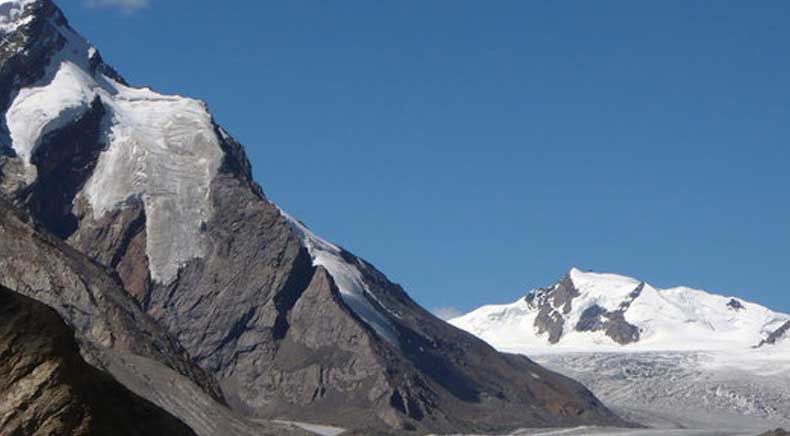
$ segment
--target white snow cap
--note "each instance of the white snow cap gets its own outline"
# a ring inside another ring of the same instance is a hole
[[[128,87],[100,73],[91,74],[90,61],[98,53],[90,44],[68,27],[52,23],[68,43],[52,58],[43,78],[31,87],[21,89],[5,115],[13,148],[26,165],[28,182],[36,180],[36,169],[31,163],[32,157],[46,134],[75,121],[89,110],[93,101],[99,98],[107,110],[101,135],[107,148],[100,156],[92,176],[81,193],[89,202],[97,219],[108,212],[122,207],[130,199],[142,201],[146,211],[147,255],[153,280],[162,283],[170,283],[184,264],[203,255],[206,243],[200,227],[212,217],[213,209],[209,198],[211,182],[220,166],[223,155],[211,116],[202,102],[178,96],[165,96],[146,88],[140,89]]]
[[[762,306],[732,297],[727,297],[685,287],[659,289],[645,283],[638,297],[632,298],[632,293],[644,282],[623,275],[586,272],[574,268],[568,274],[579,295],[572,300],[570,313],[564,314],[563,334],[557,344],[549,344],[547,333],[539,336],[534,323],[540,309],[532,306],[523,298],[511,304],[484,306],[449,322],[480,337],[498,348],[509,351],[529,353],[548,353],[574,351],[668,351],[741,350],[750,349],[790,319],[790,315],[772,311]],[[639,328],[641,335],[639,342],[623,345],[618,344],[602,332],[576,332],[575,328],[584,310],[596,305],[610,311],[619,310],[622,302],[632,300],[624,315],[626,321]],[[739,303],[733,307],[732,300]]]

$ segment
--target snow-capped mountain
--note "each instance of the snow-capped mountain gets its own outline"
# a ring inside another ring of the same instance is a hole
[[[132,86],[103,61],[97,49],[71,28],[61,11],[49,0],[0,0],[0,192],[29,214],[39,230],[52,233],[105,269],[143,312],[187,350],[189,360],[212,378],[232,412],[248,418],[309,421],[336,425],[369,434],[510,430],[524,426],[625,425],[583,386],[521,357],[498,352],[482,341],[433,317],[371,264],[310,232],[305,225],[281,211],[256,183],[242,146],[217,124],[203,102]],[[29,291],[31,285],[18,280],[19,271],[0,266],[0,277],[11,291]],[[229,434],[199,412],[195,432],[202,435]],[[75,309],[61,314],[68,323],[77,324],[85,314]],[[178,417],[186,413],[176,401],[161,404]],[[42,295],[54,293],[50,281],[36,280]],[[150,384],[162,389],[168,377],[153,373]],[[147,398],[160,396],[146,385],[135,392]]]
[[[639,423],[662,429],[700,429],[701,434],[728,434],[733,431],[743,434],[758,434],[772,427],[790,424],[790,316],[744,300],[684,287],[661,289],[639,280],[619,275],[588,272],[573,268],[562,280],[547,288],[537,289],[512,304],[484,306],[449,322],[478,336],[501,350],[529,355],[542,364],[581,381],[619,414]]]
[[[449,322],[472,333],[501,349],[520,352],[587,351],[649,351],[722,350],[749,349],[772,338],[769,343],[778,343],[783,331],[781,327],[790,321],[790,315],[772,311],[760,305],[744,301],[735,297],[727,297],[685,287],[658,289],[645,282],[625,276],[582,271],[574,267],[562,280],[547,288],[533,290],[525,297],[511,304],[484,306]]]

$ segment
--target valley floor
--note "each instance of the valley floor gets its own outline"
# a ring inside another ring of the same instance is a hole
[[[626,419],[650,427],[646,429],[622,429],[585,427],[565,429],[522,429],[508,436],[754,436],[778,427],[790,428],[790,352],[767,353],[749,349],[739,352],[602,352],[596,353],[570,352],[532,355],[533,360],[551,369],[578,380],[591,389],[606,405]],[[335,436],[343,434],[342,429],[297,424],[301,427],[319,435]]]
[[[707,429],[708,430],[697,430],[681,429],[677,430],[657,429],[640,429],[642,430],[609,428],[580,427],[569,429],[528,429],[522,430],[506,435],[500,436],[755,436],[756,432]],[[482,435],[452,435],[455,436],[484,436]]]

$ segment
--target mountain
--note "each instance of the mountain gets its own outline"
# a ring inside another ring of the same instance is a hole
[[[525,297],[511,304],[484,306],[449,322],[472,333],[501,349],[534,353],[538,351],[627,351],[746,350],[771,337],[774,343],[782,333],[780,326],[790,324],[790,315],[772,311],[762,306],[733,297],[726,297],[685,287],[658,289],[643,281],[619,275],[587,272],[574,268],[562,279],[550,287],[533,290]]]
[[[621,416],[647,426],[665,430],[694,429],[704,434],[760,434],[766,429],[790,426],[790,348],[786,339],[790,316],[735,297],[727,297],[685,287],[658,289],[643,281],[619,275],[585,272],[575,268],[550,287],[533,290],[513,304],[485,306],[449,322],[480,337],[501,350],[529,354],[542,365],[581,381]]]
[[[195,436],[189,427],[149,402],[135,395],[109,376],[86,363],[82,358],[73,332],[53,310],[43,304],[0,287],[0,350],[14,350],[13,358],[4,352],[0,363],[0,397],[7,399],[0,403],[0,435],[66,435],[83,436],[101,434],[140,436],[164,433],[175,436]]]
[[[33,335],[15,329],[29,329],[39,321],[45,327],[59,323],[45,321],[47,310],[32,308],[30,313],[39,315],[43,319],[15,322],[9,317],[8,347],[0,348],[1,360],[14,364],[1,374],[13,382],[34,364],[47,356],[56,355],[64,359],[65,369],[87,371],[86,378],[72,378],[70,372],[64,380],[41,381],[38,392],[43,415],[38,413],[20,417],[22,427],[38,426],[34,420],[46,416],[48,407],[55,407],[61,401],[68,405],[86,399],[66,397],[59,391],[105,380],[108,392],[118,393],[116,407],[142,407],[145,403],[113,387],[111,379],[185,423],[199,436],[252,435],[304,436],[305,432],[276,424],[250,422],[230,411],[216,381],[194,362],[177,340],[145,313],[122,286],[116,274],[92,261],[40,227],[33,219],[0,197],[0,283],[0,287],[10,296],[8,313],[17,313],[28,307],[47,305],[67,324],[70,331],[58,330],[61,338],[55,346],[67,345],[76,338],[82,358],[95,369],[90,370],[77,360],[73,348],[50,351],[46,342],[39,347],[15,347],[24,340],[37,340]],[[91,419],[92,413],[105,415],[102,408],[87,413],[85,419]],[[25,303],[25,297],[35,300],[39,305]],[[70,434],[64,427],[57,434]],[[85,395],[100,391],[78,391]],[[91,396],[86,402],[99,399]]]
[[[46,301],[91,345],[106,351],[104,367],[142,397],[149,398],[206,435],[223,431],[215,422],[235,422],[232,433],[242,434],[245,424],[215,405],[223,402],[249,418],[272,418],[333,424],[368,433],[415,432],[497,431],[529,426],[626,425],[579,383],[547,370],[523,356],[500,353],[481,340],[434,317],[368,262],[313,234],[304,224],[282,212],[253,180],[250,165],[240,144],[216,123],[203,102],[130,86],[116,71],[104,63],[98,51],[71,28],[60,10],[49,0],[5,0],[0,5],[0,105],[5,116],[0,131],[0,190],[30,215],[56,254],[79,271],[64,278],[36,262],[49,262],[47,256],[29,257],[23,267],[0,263],[0,274],[12,289]],[[158,327],[167,348],[136,348],[124,355],[101,340],[106,316],[142,324],[141,337],[110,329],[125,338],[155,340]],[[108,298],[125,309],[118,313],[90,300],[97,289],[108,290]],[[78,287],[82,306],[69,307],[72,297],[58,291]],[[68,259],[83,254],[96,263],[91,266]],[[171,387],[161,375],[170,374],[183,383]],[[99,281],[85,293],[84,280]],[[31,279],[19,286],[19,276]]]

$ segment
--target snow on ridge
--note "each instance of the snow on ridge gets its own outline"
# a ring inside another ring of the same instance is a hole
[[[70,123],[86,113],[95,99],[100,99],[107,111],[103,123],[102,140],[107,147],[100,155],[94,171],[80,195],[88,200],[96,219],[111,211],[122,207],[131,199],[142,201],[145,207],[147,238],[146,251],[153,281],[166,284],[175,279],[179,269],[191,260],[204,256],[206,240],[200,228],[214,215],[210,197],[210,184],[220,167],[223,154],[212,118],[203,102],[179,96],[165,96],[146,88],[139,89],[128,87],[100,73],[91,74],[91,62],[98,53],[87,41],[67,26],[49,22],[66,41],[65,46],[53,56],[43,78],[32,86],[19,91],[6,114],[13,148],[26,166],[27,183],[32,183],[38,175],[31,160],[44,135]]]
[[[727,297],[685,287],[659,289],[635,279],[621,275],[584,272],[574,268],[567,275],[581,294],[572,300],[570,312],[562,314],[564,321],[563,334],[558,344],[551,345],[545,335],[538,335],[535,323],[539,308],[529,305],[524,298],[510,304],[484,306],[449,322],[478,336],[500,349],[513,352],[540,353],[599,351],[690,351],[713,350],[749,350],[790,319],[790,315],[772,311],[763,306],[732,297]],[[638,342],[626,345],[617,344],[602,332],[575,331],[581,313],[596,304],[610,311],[619,309],[622,302],[630,302],[624,312],[625,321],[639,328],[642,334]],[[631,293],[641,286],[641,293],[634,299]],[[734,299],[741,307],[729,307]]]
[[[0,35],[6,35],[15,31],[20,27],[28,23],[33,19],[33,15],[24,16],[25,8],[37,0],[0,0]]]
[[[346,305],[381,337],[392,345],[397,347],[399,343],[396,331],[390,320],[373,305],[368,298],[371,298],[387,311],[365,282],[358,265],[348,262],[342,255],[343,249],[321,238],[315,234],[302,223],[280,209],[281,213],[286,219],[294,230],[301,236],[303,244],[308,251],[313,261],[313,266],[323,266],[332,277],[339,290],[341,298]]]

